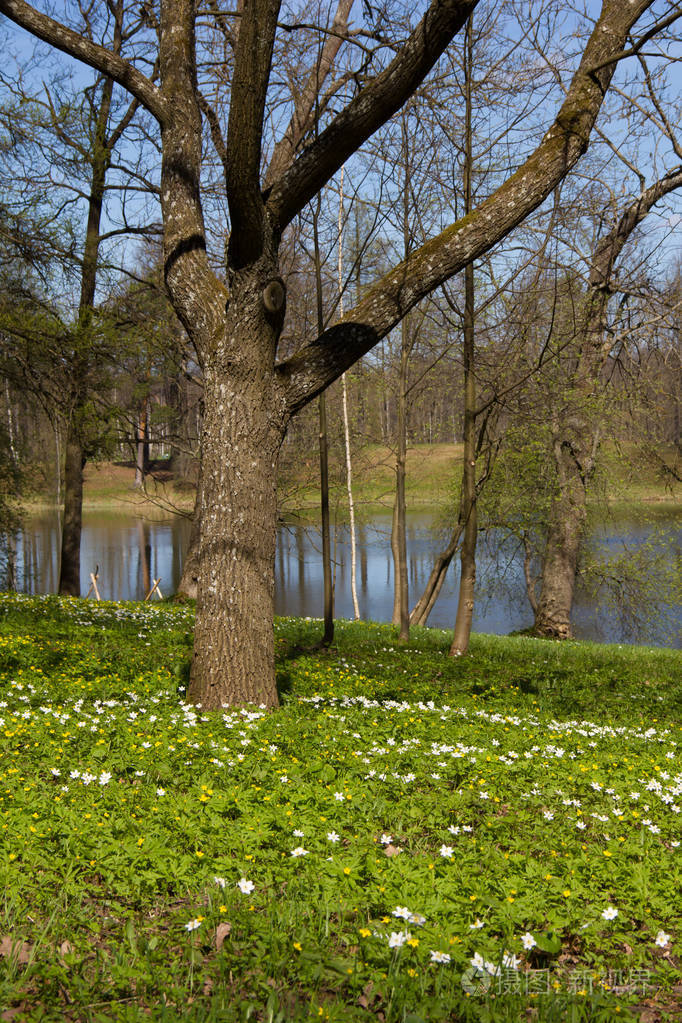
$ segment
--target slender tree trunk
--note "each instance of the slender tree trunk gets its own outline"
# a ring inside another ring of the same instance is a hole
[[[447,546],[437,557],[423,592],[411,613],[410,620],[411,625],[425,626],[435,603],[439,595],[446,577],[449,566],[458,549],[463,529],[461,522],[458,522],[452,534]]]
[[[82,525],[83,472],[86,462],[86,439],[82,433],[86,428],[83,414],[87,393],[87,379],[91,354],[89,337],[95,296],[100,238],[100,227],[107,172],[111,155],[105,137],[111,107],[113,84],[112,79],[105,79],[97,119],[92,155],[92,171],[82,268],[78,323],[75,334],[76,350],[71,368],[72,374],[72,398],[65,457],[64,494],[64,516],[61,548],[59,594],[79,596],[80,592],[80,544]]]
[[[148,468],[148,399],[146,396],[141,403],[138,414],[136,448],[136,462],[134,486],[139,489],[143,487]]]
[[[559,639],[571,638],[571,615],[579,556],[586,518],[586,491],[579,467],[570,449],[557,438],[554,444],[554,459],[559,482],[559,493],[551,508],[542,563],[542,577],[535,615],[534,631],[539,635]]]
[[[407,438],[407,394],[409,361],[414,343],[410,330],[410,314],[401,321],[401,344],[397,396],[396,487],[391,545],[394,559],[394,597],[393,624],[399,627],[399,640],[406,643],[409,639],[410,616],[409,611],[409,589],[406,534],[406,501],[405,494]],[[410,209],[411,187],[411,159],[408,104],[401,119],[403,171],[403,224],[403,258],[406,265],[409,260],[412,239]]]
[[[80,596],[80,546],[82,526],[83,471],[86,461],[83,449],[80,430],[74,426],[70,419],[67,431],[65,447],[64,482],[64,513],[62,535],[59,593],[63,595]]]
[[[181,577],[178,586],[176,597],[180,599],[196,599],[198,591],[199,561],[199,549],[201,533],[201,517],[202,509],[201,486],[201,468],[200,466],[188,546],[184,559]]]
[[[466,653],[469,645],[475,598],[477,528],[476,445],[476,390],[475,369],[474,270],[473,261],[465,266],[465,300],[463,334],[464,396],[464,445],[460,520],[463,524],[464,532],[460,555],[461,566],[458,604],[450,655],[458,656]],[[471,212],[472,165],[473,161],[472,142],[472,109],[471,76],[473,49],[472,26],[473,18],[472,14],[467,21],[464,51],[465,101],[464,205],[466,215]]]
[[[473,265],[469,264],[465,270],[464,370],[465,409],[464,414],[464,443],[460,519],[464,532],[460,555],[460,580],[457,611],[452,645],[450,651],[451,656],[458,656],[466,653],[469,645],[475,598],[477,527],[476,448],[476,389],[474,369],[474,296]]]
[[[406,480],[407,418],[407,373],[412,342],[409,336],[409,318],[405,318],[401,325],[401,359],[398,384],[397,417],[396,486],[391,544],[394,560],[394,599],[393,624],[399,627],[399,639],[405,642],[409,640],[409,588],[407,564],[405,484]]]
[[[352,467],[348,405],[347,377],[345,373],[341,376],[342,390],[342,400],[347,489],[349,513],[349,525],[351,556],[351,591],[355,620],[359,620],[360,616],[357,592],[356,578],[357,568],[357,552],[355,522],[355,511],[352,484]],[[341,171],[339,190],[338,233],[338,267],[339,313],[343,318],[343,293],[344,289],[343,274],[343,193],[344,167]]]
[[[346,467],[346,478],[349,513],[349,527],[351,554],[351,591],[355,620],[359,620],[360,616],[358,600],[356,579],[357,571],[357,550],[355,520],[355,510],[352,483],[352,464],[351,455],[347,387],[346,374],[342,375],[342,397]]]
[[[326,397],[323,391],[318,400],[321,522],[323,574],[323,611],[324,629],[321,644],[326,647],[332,643],[334,635],[334,616],[333,587],[331,558],[328,455],[328,439]],[[323,296],[318,226],[321,207],[321,191],[313,214],[314,250],[316,285],[317,326],[318,334],[322,333],[324,329]]]

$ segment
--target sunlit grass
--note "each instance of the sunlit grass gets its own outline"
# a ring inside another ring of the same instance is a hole
[[[313,650],[320,624],[287,619],[277,622],[278,670],[283,706],[271,715],[253,707],[208,716],[182,702],[191,648],[192,609],[165,605],[111,604],[0,596],[1,869],[5,896],[0,912],[0,1002],[27,1019],[129,1020],[154,1019],[518,1020],[525,1005],[540,1007],[542,1020],[637,1018],[636,1005],[674,1006],[680,965],[682,658],[676,652],[577,644],[558,646],[524,638],[475,637],[470,659],[449,660],[447,633],[416,629],[411,645],[400,648],[388,626],[338,623],[335,648],[326,653]]]

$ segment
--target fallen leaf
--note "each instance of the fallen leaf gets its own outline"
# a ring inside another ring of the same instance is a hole
[[[65,940],[61,943],[59,951],[62,956],[69,954],[73,952],[73,947],[69,940]]]
[[[13,959],[20,965],[24,965],[29,962],[33,947],[27,943],[19,940],[15,941],[9,936],[4,936],[0,941],[0,956]]]
[[[216,949],[220,950],[226,937],[231,933],[231,923],[227,922],[221,922],[216,929]]]
[[[397,847],[391,844],[385,847],[384,852],[385,856],[392,857],[399,854],[401,850]]]

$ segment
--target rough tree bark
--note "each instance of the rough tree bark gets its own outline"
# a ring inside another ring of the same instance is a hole
[[[261,191],[261,135],[279,5],[275,0],[253,0],[243,6],[234,60],[224,165],[231,224],[226,285],[212,271],[207,258],[200,190],[202,123],[196,78],[194,22],[198,12],[194,0],[163,0],[158,31],[160,86],[156,85],[132,63],[66,28],[21,0],[0,0],[0,11],[35,34],[120,82],[145,106],[160,124],[162,145],[161,190],[166,285],[174,308],[204,361],[205,416],[202,440],[203,510],[195,642],[189,697],[206,709],[247,702],[276,705],[273,633],[276,463],[288,420],[390,331],[419,300],[503,238],[545,199],[582,155],[629,32],[652,0],[606,0],[556,119],[535,151],[500,188],[474,211],[411,254],[408,268],[398,265],[370,288],[343,320],[282,363],[275,360],[284,313],[284,291],[278,268],[278,241],[289,222],[372,133],[394,114],[420,85],[475,5],[475,0],[435,0],[384,71],[364,82],[359,92],[289,164],[265,192]]]

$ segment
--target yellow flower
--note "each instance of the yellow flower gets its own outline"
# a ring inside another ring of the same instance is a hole
[[[351,871],[349,867],[345,867],[343,870],[343,871],[345,875],[349,875],[351,872]]]
[[[302,951],[302,946],[300,942],[294,942],[293,945],[294,949],[298,951]]]
[[[361,937],[366,938],[370,936],[371,935],[371,931],[367,928],[363,928],[365,927],[359,929],[359,933]]]
[[[419,939],[415,938],[410,938],[407,942],[408,945],[414,948],[418,947],[419,943]]]

